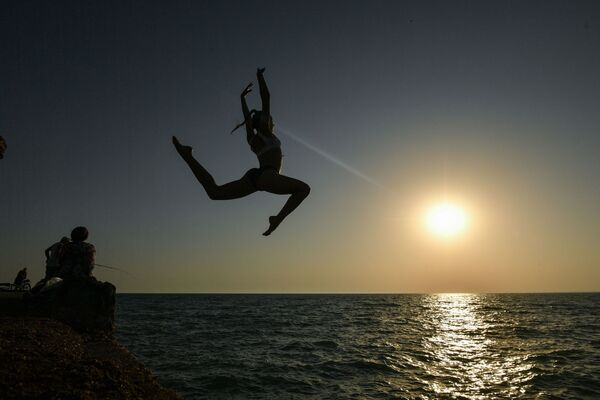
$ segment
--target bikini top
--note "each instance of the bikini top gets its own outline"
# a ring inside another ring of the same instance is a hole
[[[281,144],[280,140],[273,134],[268,136],[258,132],[253,140],[253,144],[251,147],[252,151],[258,156],[260,156],[271,150],[275,148],[280,148]],[[262,142],[262,146],[258,146],[254,145],[256,137],[260,138]]]

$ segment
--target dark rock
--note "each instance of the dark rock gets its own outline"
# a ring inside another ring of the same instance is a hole
[[[27,312],[26,304],[23,300],[25,293],[18,291],[0,291],[0,316],[21,316],[26,314]]]
[[[181,400],[181,396],[171,390],[161,387],[156,377],[131,354],[110,336],[99,334],[80,334],[65,324],[51,319],[34,317],[0,317],[0,387],[0,400],[49,400],[54,399],[71,400],[105,400],[109,399],[128,400]]]
[[[27,299],[29,314],[37,316],[52,318],[64,322],[79,332],[99,332],[112,333],[114,329],[115,297],[116,291],[115,286],[107,282],[101,282],[92,277],[80,277],[67,279],[53,286],[49,289],[31,296]]]

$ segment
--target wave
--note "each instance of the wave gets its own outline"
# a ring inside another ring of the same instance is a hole
[[[187,398],[299,399],[454,398],[482,399],[503,398],[535,399],[546,398],[583,399],[600,398],[600,322],[600,294],[576,295],[485,295],[457,297],[418,295],[271,296],[185,295],[118,296],[117,338],[156,372],[163,384],[177,390]]]

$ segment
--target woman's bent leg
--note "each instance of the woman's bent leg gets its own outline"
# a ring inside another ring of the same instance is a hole
[[[208,190],[207,193],[212,200],[228,200],[240,198],[247,196],[257,191],[254,187],[251,182],[244,178],[238,180],[227,183],[223,185],[216,185],[209,194]]]
[[[281,210],[276,216],[270,216],[269,221],[270,225],[268,230],[262,234],[267,236],[274,231],[283,220],[300,205],[303,200],[309,195],[310,191],[309,185],[299,180],[282,175],[274,171],[265,171],[257,181],[258,190],[262,190],[276,194],[291,194]]]

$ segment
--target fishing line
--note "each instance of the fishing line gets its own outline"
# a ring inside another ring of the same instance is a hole
[[[122,272],[133,277],[135,277],[136,276],[127,271],[120,268],[110,266],[96,263],[93,265],[95,266],[111,270]]]

